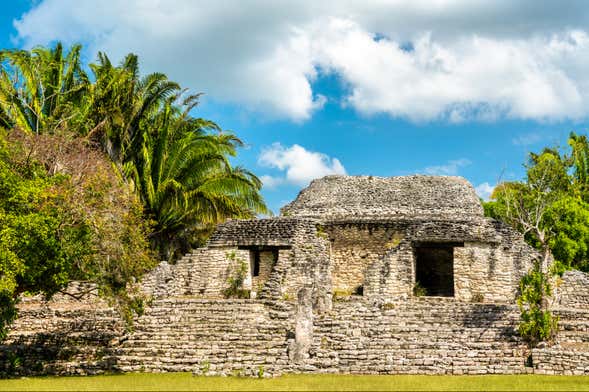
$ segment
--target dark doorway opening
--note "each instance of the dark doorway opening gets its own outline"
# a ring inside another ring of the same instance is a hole
[[[454,249],[455,246],[460,246],[463,244],[447,243],[428,243],[415,246],[416,265],[416,274],[415,278],[416,282],[416,286],[419,286],[427,296],[439,296],[450,297],[454,296],[454,273],[453,269]]]
[[[256,277],[259,276],[260,272],[260,251],[258,250],[254,250],[253,253],[253,261],[252,272],[252,276]]]
[[[272,270],[273,266],[277,263],[280,249],[288,249],[288,247],[274,246],[239,246],[238,249],[250,250],[250,266],[251,276],[256,278],[261,276],[268,277]]]

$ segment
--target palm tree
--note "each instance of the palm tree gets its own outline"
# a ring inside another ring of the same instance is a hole
[[[68,128],[79,123],[85,111],[85,100],[90,83],[86,74],[82,69],[80,57],[81,45],[74,45],[65,55],[62,46],[59,42],[53,49],[39,47],[30,51],[13,49],[0,51],[0,104],[2,108],[0,112],[0,123],[8,127],[17,127],[25,131],[36,133],[53,133],[60,128]]]
[[[93,128],[89,130],[89,134],[100,142],[105,150],[114,162],[121,164],[132,160],[140,147],[142,134],[139,130],[142,122],[153,113],[159,111],[167,99],[178,94],[181,87],[176,83],[169,80],[163,73],[152,73],[140,79],[139,75],[138,58],[133,54],[127,55],[119,67],[114,67],[108,57],[103,53],[98,54],[98,63],[90,65],[96,81],[92,87],[90,111],[88,115]]]
[[[232,134],[223,132],[212,122],[187,116],[187,111],[173,105],[174,99],[169,99],[163,109],[150,117],[149,126],[143,132],[141,150],[135,161],[126,163],[126,171],[133,180],[145,208],[145,212],[156,223],[152,239],[161,256],[170,260],[180,252],[186,252],[192,244],[191,239],[201,231],[205,231],[215,224],[230,218],[251,218],[258,214],[269,213],[259,192],[262,184],[256,176],[241,167],[232,167],[227,157],[236,155],[236,148],[243,143]],[[198,97],[192,96],[183,102],[189,106],[196,104]]]
[[[261,183],[257,177],[243,168],[231,166],[229,160],[243,143],[231,133],[223,132],[214,122],[192,117],[189,112],[197,105],[200,94],[189,95],[162,73],[153,73],[140,78],[138,59],[134,54],[127,55],[119,66],[114,66],[104,53],[99,53],[97,62],[89,65],[95,81],[91,82],[83,71],[80,60],[81,46],[75,45],[65,54],[59,42],[53,49],[37,48],[31,51],[17,50],[0,51],[0,126],[15,127],[34,133],[53,133],[60,129],[75,130],[76,134],[98,143],[120,171],[135,188],[144,206],[144,214],[154,221],[155,231],[152,236],[152,244],[168,259],[178,250],[185,250],[194,242],[193,237],[227,218],[249,218],[261,213],[269,213],[260,194]]]

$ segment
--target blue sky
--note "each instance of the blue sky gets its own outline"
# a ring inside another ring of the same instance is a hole
[[[1,47],[29,47],[61,40],[68,44],[81,41],[85,46],[85,56],[92,60],[100,49],[117,61],[130,51],[139,54],[144,72],[162,71],[192,90],[207,94],[194,114],[217,121],[223,128],[235,131],[247,144],[235,162],[252,170],[264,180],[263,196],[275,212],[313,178],[332,173],[387,176],[421,173],[465,176],[484,197],[500,179],[520,179],[527,153],[554,144],[564,145],[569,131],[586,132],[589,109],[589,47],[589,5],[582,1],[462,1],[334,2],[271,2],[253,0],[240,9],[241,2],[171,0],[103,1],[44,0],[34,1],[16,0],[3,5],[0,26]]]

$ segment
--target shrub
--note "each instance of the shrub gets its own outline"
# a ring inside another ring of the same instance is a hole
[[[141,307],[139,293],[126,288],[156,264],[150,252],[147,237],[149,230],[148,223],[143,220],[141,204],[130,188],[120,177],[117,171],[104,155],[82,140],[65,133],[61,135],[33,135],[13,130],[9,133],[0,131],[0,253],[0,339],[6,332],[6,326],[16,317],[15,302],[21,293],[43,294],[48,298],[58,292],[63,292],[70,281],[75,280],[88,283],[117,307],[129,323]],[[83,294],[73,296],[81,299]]]
[[[246,275],[248,271],[247,265],[245,261],[238,259],[234,265],[233,273],[229,277],[227,280],[228,286],[223,292],[223,295],[227,298],[250,298],[250,291],[243,289],[243,284],[245,281]],[[235,257],[234,255],[233,258],[229,257],[230,259],[234,259]]]
[[[414,296],[419,297],[426,296],[427,294],[427,289],[421,285],[422,284],[418,281],[417,280],[414,286],[413,291]]]
[[[551,288],[548,276],[541,271],[539,262],[537,262],[531,270],[521,278],[519,288],[519,294],[517,300],[521,314],[521,318],[518,330],[521,337],[533,347],[542,341],[548,341],[552,339],[558,330],[558,317],[554,317],[551,312],[547,309],[546,303],[547,299],[551,294]]]

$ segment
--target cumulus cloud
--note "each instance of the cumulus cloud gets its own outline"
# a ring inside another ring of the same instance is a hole
[[[454,176],[458,174],[460,168],[470,165],[472,162],[465,158],[460,158],[462,159],[452,160],[448,161],[446,164],[426,167],[423,171],[425,174],[434,175],[441,175]]]
[[[285,183],[303,186],[307,185],[311,180],[332,174],[346,174],[345,168],[337,158],[332,158],[320,152],[309,151],[299,145],[295,144],[290,147],[283,146],[279,143],[275,143],[270,146],[263,149],[259,157],[258,162],[261,166],[272,168],[285,172],[284,177],[276,177],[267,175],[260,177],[266,187],[272,188]]]
[[[533,133],[529,133],[523,134],[513,138],[512,141],[513,144],[518,146],[522,146],[526,147],[537,143],[543,140],[544,140],[544,136],[538,133],[531,132]]]
[[[264,187],[268,189],[274,189],[281,185],[285,183],[285,179],[280,177],[277,177],[269,175],[263,175],[259,178],[262,182]]]
[[[18,41],[28,47],[57,40],[89,42],[91,54],[101,49],[119,59],[131,49],[140,55],[146,71],[161,70],[188,87],[205,92],[216,100],[235,103],[255,111],[303,122],[324,105],[325,98],[313,91],[313,82],[322,74],[335,73],[347,89],[341,103],[367,115],[383,113],[417,122],[439,120],[451,122],[490,121],[502,118],[549,120],[586,118],[589,113],[589,38],[589,8],[584,1],[569,1],[565,7],[556,2],[492,0],[470,1],[441,0],[357,1],[319,2],[310,0],[297,2],[250,1],[246,8],[220,1],[169,0],[111,0],[107,8],[97,0],[42,0],[15,22]]]
[[[488,183],[489,182],[484,182],[475,187],[475,190],[478,196],[482,198],[483,200],[488,201],[495,187],[495,186]]]

